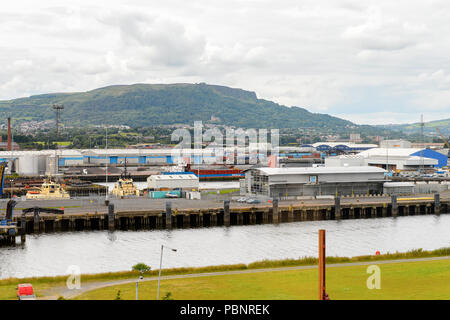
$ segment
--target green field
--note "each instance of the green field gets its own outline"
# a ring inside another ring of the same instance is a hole
[[[52,143],[55,143],[59,146],[68,146],[72,144],[72,142],[70,141],[59,141],[55,142]],[[43,146],[48,142],[46,142],[42,141],[38,141],[34,143],[39,144]]]
[[[412,262],[403,262],[379,265],[381,272],[381,289],[368,289],[366,283],[367,279],[370,275],[366,272],[368,266],[334,267],[327,269],[327,291],[331,299],[450,299],[450,261],[445,259],[440,261]],[[317,269],[283,271],[228,275],[181,279],[165,280],[161,282],[160,294],[162,298],[168,291],[174,299],[202,300],[217,299],[236,299],[240,300],[263,299],[317,299],[318,291],[318,274]],[[101,300],[114,300],[119,290],[121,299],[135,299],[135,283],[108,287],[91,291],[81,295],[76,299]],[[140,299],[155,299],[157,282],[153,281],[141,282],[139,293]]]
[[[317,257],[304,257],[299,259],[266,260],[258,261],[248,264],[221,265],[213,266],[162,269],[162,276],[177,276],[190,275],[190,279],[176,279],[164,280],[162,284],[161,297],[169,291],[177,299],[314,299],[317,285]],[[420,298],[425,299],[449,299],[450,269],[450,260],[415,262],[406,259],[418,259],[450,256],[450,247],[428,251],[417,249],[404,252],[387,253],[382,255],[370,255],[350,257],[339,257],[327,256],[327,266],[342,264],[338,267],[328,267],[329,294],[334,293],[334,298],[347,299],[394,299],[397,293],[396,288],[408,293],[401,298],[406,299]],[[134,299],[134,281],[139,277],[139,271],[125,271],[82,275],[82,286],[105,288],[87,293],[78,299],[114,299],[120,289],[123,299]],[[52,277],[12,278],[0,280],[0,300],[16,300],[15,287],[20,283],[32,283],[38,298],[55,299],[61,296],[71,296],[73,292],[68,292],[66,285],[67,276],[62,275]],[[368,276],[365,272],[367,266],[344,266],[343,263],[355,263],[378,264],[382,267],[383,289],[376,293],[372,290],[366,292],[364,284]],[[150,281],[141,283],[141,298],[150,299],[155,298],[156,282]],[[252,271],[258,269],[260,273],[221,275],[202,277],[195,274]],[[156,279],[160,270],[149,270],[144,275],[146,279]],[[304,267],[312,269],[295,270],[279,270],[275,272],[269,268]],[[117,287],[117,280],[133,283]],[[115,287],[105,287],[107,283]],[[408,287],[412,282],[416,285]],[[195,293],[191,292],[196,287]]]

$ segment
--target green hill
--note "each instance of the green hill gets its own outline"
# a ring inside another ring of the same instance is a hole
[[[445,119],[427,122],[424,122],[424,133],[433,135],[437,135],[437,132],[434,127],[438,127],[441,132],[444,136],[450,136],[450,117],[449,119]],[[387,129],[400,131],[409,134],[420,133],[420,124],[418,121],[417,123],[405,124],[396,124],[379,126]]]
[[[178,124],[193,124],[194,120],[210,121],[213,116],[215,122],[225,125],[248,128],[290,128],[309,127],[320,128],[324,131],[341,132],[349,132],[349,128],[353,129],[360,128],[366,132],[377,133],[382,130],[367,126],[358,126],[348,121],[324,114],[312,113],[303,108],[297,107],[286,107],[267,100],[258,99],[255,93],[239,89],[201,83],[202,84],[150,84],[118,85],[101,88],[86,92],[72,93],[59,93],[39,95],[7,101],[0,101],[0,113],[12,114],[15,120],[35,120],[40,121],[54,119],[54,112],[52,108],[53,103],[64,104],[65,108],[62,114],[62,122],[66,125],[74,125],[81,126],[107,124],[116,125],[128,125],[133,127]]]

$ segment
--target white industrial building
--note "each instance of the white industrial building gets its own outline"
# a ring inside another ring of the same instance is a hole
[[[422,182],[385,182],[383,188],[384,186],[384,194],[392,195],[393,194],[420,194],[437,193],[446,192],[449,188],[449,184],[436,182],[432,183]]]
[[[437,166],[441,167],[447,164],[447,157],[441,153],[429,149],[399,148],[375,148],[361,152],[355,155],[344,155],[326,158],[325,163],[325,167],[334,167],[338,166],[342,167],[349,166],[374,166],[390,170],[417,171],[419,168],[430,169]]]
[[[326,152],[336,152],[351,153],[355,153],[379,147],[375,144],[363,144],[347,142],[318,142],[310,145],[304,145],[301,147],[314,147],[317,151]]]
[[[414,192],[415,184],[412,182],[385,182],[383,186],[383,193],[386,194],[390,195],[397,194],[413,194]]]
[[[103,166],[107,165],[116,166],[123,166],[126,158],[127,164],[131,166],[150,165],[160,166],[171,165],[175,165],[181,162],[195,164],[206,164],[221,163],[226,158],[231,157],[237,153],[238,156],[234,158],[234,162],[243,161],[248,157],[248,148],[230,148],[180,149],[83,149],[79,150],[73,149],[30,151],[0,151],[0,162],[8,162],[7,172],[16,172],[23,175],[41,175],[49,172],[48,167],[51,162],[54,172],[61,172],[64,168],[75,167],[82,167]]]
[[[150,190],[174,190],[195,191],[199,189],[199,179],[196,175],[192,174],[164,174],[162,175],[152,175],[147,178],[148,188]]]
[[[399,139],[397,140],[384,140],[380,142],[380,148],[410,148],[412,147],[412,143],[406,140],[403,140]]]
[[[32,176],[41,175],[58,172],[59,158],[67,159],[68,164],[78,165],[83,163],[83,156],[81,152],[77,150],[43,150],[39,151],[0,151],[0,162],[7,162],[7,172],[10,173],[15,172],[21,175]]]
[[[262,195],[274,198],[289,199],[304,196],[331,195],[342,194],[342,195],[363,194],[381,194],[383,191],[383,186],[386,170],[380,168],[365,166],[353,166],[351,167],[303,167],[281,168],[254,168],[250,169],[245,172],[245,180],[243,188],[248,194]]]

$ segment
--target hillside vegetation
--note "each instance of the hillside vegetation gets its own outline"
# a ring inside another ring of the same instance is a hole
[[[448,137],[450,134],[450,117],[449,119],[445,119],[427,122],[424,122],[424,133],[434,135],[438,135],[434,127],[438,127],[442,134]],[[420,133],[421,128],[420,123],[412,123],[410,124],[395,124],[379,126],[387,129],[401,131],[408,134]]]
[[[232,125],[237,127],[276,128],[322,127],[333,128],[342,130],[356,126],[351,122],[324,114],[311,113],[300,107],[286,107],[267,100],[258,99],[254,92],[214,85],[208,85],[203,84],[150,84],[118,85],[101,88],[86,92],[45,94],[6,101],[0,101],[0,113],[12,114],[16,120],[35,120],[40,121],[54,119],[54,113],[51,106],[55,103],[64,104],[65,108],[62,115],[62,122],[66,125],[79,125],[83,126],[107,124],[120,125],[128,125],[133,127],[178,124],[188,124],[192,125],[194,120],[210,121],[213,116],[214,122],[225,125]]]

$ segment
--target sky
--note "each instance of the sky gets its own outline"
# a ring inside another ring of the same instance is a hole
[[[0,99],[4,100],[45,93],[86,91],[114,84],[155,83],[206,83],[230,86],[256,92],[258,97],[289,106],[303,107],[312,112],[326,113],[362,124],[381,124],[418,122],[422,113],[425,121],[450,118],[450,4],[447,0],[416,1],[412,0],[383,1],[347,0],[279,0],[275,1],[257,0],[130,0],[67,1],[63,0],[17,0],[1,3],[0,16]]]

